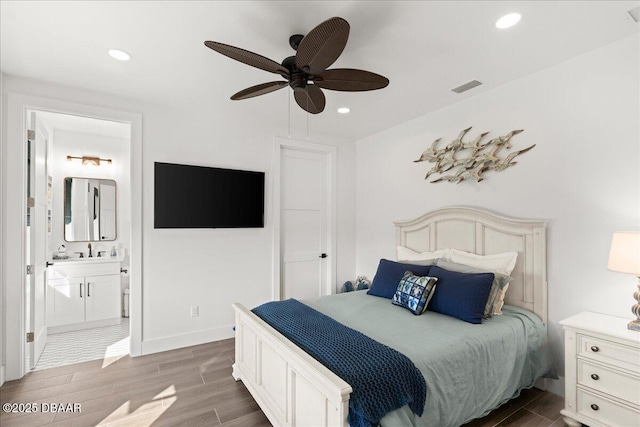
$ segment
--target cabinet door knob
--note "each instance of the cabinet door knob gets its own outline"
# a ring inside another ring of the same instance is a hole
[[[599,376],[596,374],[591,374],[591,378],[594,380],[599,380]]]
[[[599,351],[599,347],[595,346],[591,346],[591,351],[593,352],[597,352]]]
[[[87,282],[87,297],[90,297],[90,282]]]
[[[591,404],[590,406],[592,410],[596,411],[599,410],[599,406],[596,404]]]
[[[79,284],[80,294],[80,298],[84,297],[83,296],[82,291],[83,284],[81,283]]]

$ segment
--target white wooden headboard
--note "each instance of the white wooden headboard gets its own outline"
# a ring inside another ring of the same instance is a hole
[[[454,248],[481,255],[487,255],[512,251],[519,252],[516,265],[511,275],[512,279],[505,297],[505,303],[524,308],[537,314],[546,326],[547,320],[546,237],[546,221],[509,218],[478,209],[462,207],[449,207],[430,212],[416,219],[395,222],[397,245],[405,246],[417,252],[433,251],[448,248]]]

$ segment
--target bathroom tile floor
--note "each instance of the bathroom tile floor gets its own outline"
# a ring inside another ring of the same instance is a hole
[[[129,318],[123,318],[121,324],[117,325],[55,334],[49,335],[45,348],[35,368],[37,370],[73,364],[99,359],[107,359],[114,356],[129,354]]]

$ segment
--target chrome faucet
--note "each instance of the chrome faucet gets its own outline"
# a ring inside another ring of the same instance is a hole
[[[88,246],[89,254],[88,252],[88,257],[93,257],[92,252],[91,242],[90,244],[89,242]]]

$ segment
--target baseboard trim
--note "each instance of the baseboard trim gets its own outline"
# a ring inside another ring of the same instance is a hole
[[[79,330],[118,325],[122,322],[121,317],[109,319],[104,320],[90,321],[79,323],[69,324],[65,325],[53,326],[48,327],[48,334],[55,334]]]
[[[165,337],[148,340],[143,340],[141,344],[141,355],[145,355],[165,351],[216,341],[233,338],[235,335],[232,324],[224,327],[202,330],[184,334]]]
[[[547,389],[550,392],[560,396],[564,396],[565,394],[565,378],[561,375],[558,380],[552,379],[547,379],[546,383]]]

